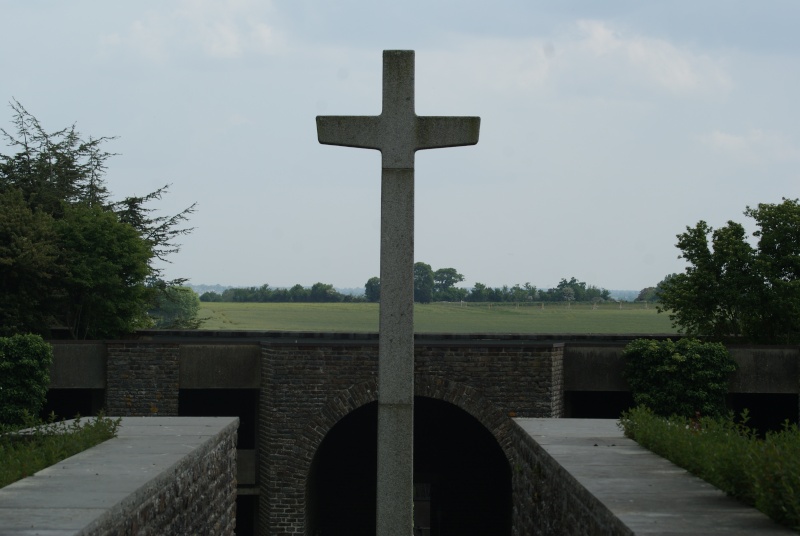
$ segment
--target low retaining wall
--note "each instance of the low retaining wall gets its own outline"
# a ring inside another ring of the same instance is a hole
[[[236,434],[239,419],[235,417],[124,417],[116,437],[0,490],[0,531],[3,535],[52,534],[98,535],[103,534],[200,534],[233,535],[235,526],[236,470]]]
[[[514,492],[521,500],[514,505],[514,536],[541,535],[566,535],[609,536],[701,534],[708,536],[788,536],[796,533],[772,521],[764,514],[728,496],[720,490],[626,438],[613,419],[515,419],[515,445],[519,457],[512,477]]]
[[[520,426],[516,424],[510,432],[512,444],[518,456],[516,466],[512,469],[513,509],[512,516],[513,536],[544,535],[565,535],[570,534],[614,536],[631,536],[632,532],[590,492],[576,480],[556,461]]]

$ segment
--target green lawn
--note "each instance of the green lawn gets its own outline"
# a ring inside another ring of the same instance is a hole
[[[619,333],[634,334],[675,333],[667,316],[640,304],[603,304],[594,309],[588,304],[573,304],[570,308],[562,304],[554,304],[517,306],[513,304],[494,305],[437,303],[415,306],[415,331],[423,333],[449,332],[454,333],[576,333],[588,334]],[[217,330],[335,331],[340,332],[378,332],[378,305],[366,303],[345,304],[257,303],[202,303],[199,317],[205,321],[200,329]]]

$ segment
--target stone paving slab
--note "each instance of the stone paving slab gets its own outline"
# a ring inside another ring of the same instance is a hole
[[[177,463],[190,452],[218,434],[238,419],[233,417],[124,417],[116,437],[88,450],[66,459],[31,476],[0,489],[0,536],[61,536],[78,534],[85,527]]]
[[[598,499],[637,535],[722,535],[731,536],[760,534],[769,535],[797,534],[795,532],[772,521],[766,515],[727,496],[723,492],[668,461],[650,452],[624,436],[616,421],[603,419],[560,419],[516,418],[516,422],[551,456],[572,476]]]

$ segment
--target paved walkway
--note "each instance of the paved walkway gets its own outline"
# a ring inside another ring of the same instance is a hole
[[[514,420],[577,480],[632,530],[636,535],[767,535],[798,534],[775,523],[762,513],[727,496],[716,488],[624,437],[615,420],[595,419],[544,419],[520,418]]]

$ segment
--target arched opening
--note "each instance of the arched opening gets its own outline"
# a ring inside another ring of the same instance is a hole
[[[451,403],[424,397],[415,397],[415,514],[417,522],[417,534],[428,536],[508,535],[511,531],[511,471],[504,454],[494,437],[472,416]],[[307,521],[310,534],[322,536],[339,535],[373,535],[375,531],[377,404],[373,402],[354,411],[338,422],[328,433],[315,454],[307,484]]]

